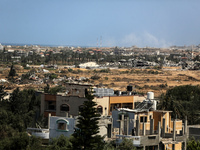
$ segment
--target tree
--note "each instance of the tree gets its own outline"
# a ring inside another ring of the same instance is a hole
[[[0,101],[2,101],[7,94],[4,90],[5,87],[2,85],[0,85]]]
[[[85,95],[88,100],[84,102],[82,109],[80,111],[80,115],[78,118],[78,122],[77,127],[73,135],[73,139],[71,141],[73,145],[73,149],[93,150],[102,150],[104,145],[103,138],[99,135],[96,134],[99,133],[99,128],[98,123],[100,115],[98,114],[96,108],[93,106],[96,106],[96,103],[92,101],[93,97],[90,93]]]
[[[42,148],[41,139],[36,137],[29,137],[27,133],[23,132],[21,133],[20,133],[12,137],[3,139],[4,140],[0,141],[0,149],[13,150],[41,150],[45,148]]]
[[[16,71],[13,64],[12,63],[9,74],[8,76],[14,78],[12,77],[16,76]]]
[[[132,140],[130,140],[125,138],[125,140],[124,138],[117,149],[118,150],[136,150],[136,147],[134,147]]]
[[[44,86],[44,91],[45,93],[49,93],[49,90],[50,88],[48,83],[45,88]]]
[[[103,150],[115,150],[116,144],[117,143],[113,140],[111,141],[106,142],[106,143]]]
[[[59,138],[56,138],[52,139],[51,143],[50,144],[49,150],[71,150],[72,146],[72,145],[68,137],[66,137],[62,134]]]
[[[187,150],[200,150],[200,142],[198,141],[196,141],[193,139],[187,142]]]
[[[182,86],[178,86],[168,90],[165,95],[162,95],[161,98],[160,102],[158,106],[158,109],[173,111],[172,113],[172,117],[175,118],[176,116],[180,119],[184,119],[186,115],[187,116],[189,125],[190,124],[199,124],[200,122],[200,106],[198,105],[197,105],[200,101],[200,88],[199,86],[186,85]]]

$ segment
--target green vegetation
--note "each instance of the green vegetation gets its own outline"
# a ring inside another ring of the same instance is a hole
[[[88,94],[86,94],[86,98],[89,100],[84,102],[83,106],[80,111],[80,116],[78,117],[78,121],[77,128],[72,136],[73,136],[73,139],[71,140],[73,147],[73,149],[93,150],[102,150],[104,146],[103,137],[99,136],[101,135],[95,135],[100,132],[99,131],[98,121],[100,116],[100,114],[98,114],[96,108],[93,106],[96,106],[96,103],[92,101],[93,97],[92,95]]]
[[[61,135],[60,137],[52,139],[50,143],[50,145],[48,149],[49,150],[72,150],[72,143],[71,143],[69,138],[64,136],[65,135]]]
[[[121,150],[136,150],[136,147],[134,147],[132,140],[127,139],[123,139],[118,148],[116,149]]]
[[[126,139],[123,139],[121,143],[117,146],[116,147],[116,142],[114,140],[110,141],[108,141],[105,145],[103,150],[136,150],[136,148],[133,144],[132,140],[128,139],[124,138]]]
[[[13,79],[15,75],[16,77],[16,71],[13,64],[12,64],[10,68],[9,74],[8,77],[9,80],[11,81],[15,80]]]
[[[0,149],[3,150],[44,150],[44,147],[41,146],[41,139],[39,138],[37,138],[33,136],[30,137],[26,134],[28,133],[23,132],[22,133],[18,133],[17,135],[10,137],[8,137],[0,141]]]
[[[50,94],[56,95],[58,92],[62,92],[66,89],[65,88],[61,86],[57,86],[50,88],[49,84],[47,84],[44,88],[44,92]]]
[[[188,123],[192,125],[195,124],[199,124],[200,122],[200,105],[198,105],[200,102],[200,87],[198,86],[187,85],[183,86],[178,86],[171,89],[166,92],[166,94],[161,96],[161,100],[159,104],[158,109],[169,110],[173,111],[172,113],[172,117],[175,118],[176,116],[180,119],[185,119],[185,117],[186,115],[188,119]]]
[[[36,96],[35,91],[31,89],[20,91],[18,88],[14,90],[9,99],[3,99],[7,92],[4,92],[4,88],[1,84],[0,89],[0,100],[1,98],[0,105],[0,149],[5,149],[10,150],[17,149],[15,150],[31,149],[35,149],[39,150],[41,146],[41,142],[40,139],[33,137],[29,137],[26,132],[27,127],[35,127],[36,122],[38,118],[37,119],[36,115],[39,111],[40,102],[40,98]]]
[[[200,150],[200,142],[198,141],[194,141],[196,140],[192,139],[188,141],[187,144],[187,150]]]

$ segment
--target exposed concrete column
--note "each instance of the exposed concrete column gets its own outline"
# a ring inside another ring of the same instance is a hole
[[[146,125],[144,121],[143,126],[142,135],[145,136],[146,134]]]
[[[145,146],[143,146],[143,150],[145,150]]]
[[[173,141],[177,140],[176,139],[176,118],[173,122]]]
[[[184,133],[187,137],[187,116],[185,117],[184,126]]]
[[[185,117],[184,130],[184,134],[185,132],[184,137],[185,135],[184,144],[184,150],[186,150],[187,146],[187,140],[186,142],[187,138],[187,116]]]
[[[163,118],[162,131],[162,137],[165,137],[165,118]]]
[[[136,124],[136,136],[139,136],[140,132],[140,126],[139,119],[137,117]]]
[[[187,143],[185,138],[184,145],[182,146],[184,146],[183,150],[187,150]]]
[[[150,122],[150,135],[154,134],[154,119],[151,119]]]
[[[51,113],[49,113],[48,116],[48,129],[50,129],[50,121]]]
[[[69,117],[67,111],[65,114],[66,119],[67,118]]]
[[[161,122],[158,122],[158,127],[157,131],[158,129],[158,135],[159,141],[160,143],[161,130],[160,131],[161,126]]]
[[[120,135],[123,135],[124,125],[124,114],[121,115],[120,128]]]
[[[127,127],[127,131],[126,132],[128,136],[129,134],[129,118],[128,116],[126,120],[127,122],[126,121]]]

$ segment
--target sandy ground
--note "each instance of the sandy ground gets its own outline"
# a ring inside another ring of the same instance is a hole
[[[182,70],[179,68],[163,68],[162,70],[148,69],[112,69],[107,72],[102,72],[102,70],[101,69],[91,70],[74,68],[72,69],[76,72],[68,72],[66,68],[64,73],[58,73],[63,69],[51,69],[50,72],[58,74],[60,76],[74,77],[76,78],[85,77],[89,78],[90,83],[91,82],[96,85],[104,86],[108,88],[112,88],[115,90],[120,90],[125,91],[127,86],[128,85],[132,85],[134,87],[134,91],[142,93],[145,93],[149,91],[153,91],[155,93],[155,97],[157,97],[161,94],[166,92],[166,90],[175,87],[173,86],[188,85],[199,85],[200,83],[200,70],[194,70],[196,71],[188,70]],[[8,90],[11,90],[17,87],[20,87],[20,89],[34,87],[32,88],[38,89],[43,87],[46,85],[38,85],[30,84],[31,83],[23,85],[15,84],[10,84],[5,86],[9,86]],[[0,76],[1,79],[6,79],[7,75],[8,77],[9,68],[8,68],[1,71]],[[17,70],[18,77],[19,77],[29,71],[31,71],[19,68]],[[93,76],[97,76],[101,77],[97,80],[94,80],[90,79]],[[38,75],[42,78],[44,77],[44,73],[35,73]],[[78,72],[76,71],[79,70]]]

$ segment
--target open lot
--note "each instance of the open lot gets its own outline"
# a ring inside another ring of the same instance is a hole
[[[175,86],[186,85],[190,84],[191,85],[200,85],[200,70],[182,70],[179,68],[164,68],[159,70],[155,69],[86,69],[74,68],[70,69],[64,68],[58,69],[48,69],[50,72],[58,75],[57,78],[63,77],[77,79],[84,77],[88,79],[86,82],[91,83],[100,87],[103,86],[109,88],[113,88],[114,90],[118,90],[125,91],[128,84],[134,86],[134,91],[141,93],[145,93],[149,91],[153,91],[156,97],[160,96],[160,94],[165,93],[167,89],[172,88]],[[12,90],[19,86],[20,89],[29,88],[33,88],[37,89],[42,90],[46,84],[39,84],[35,82],[37,81],[28,80],[26,83],[20,84],[20,82],[5,84],[8,90]],[[28,69],[24,69],[15,65],[18,76],[14,77],[17,79],[28,72],[30,72],[33,68]],[[2,69],[0,71],[0,78],[5,80],[8,75],[9,68]],[[45,79],[45,73],[37,70],[39,69],[34,65],[36,71],[35,74],[41,79]],[[57,85],[53,82],[50,82],[51,87]]]

